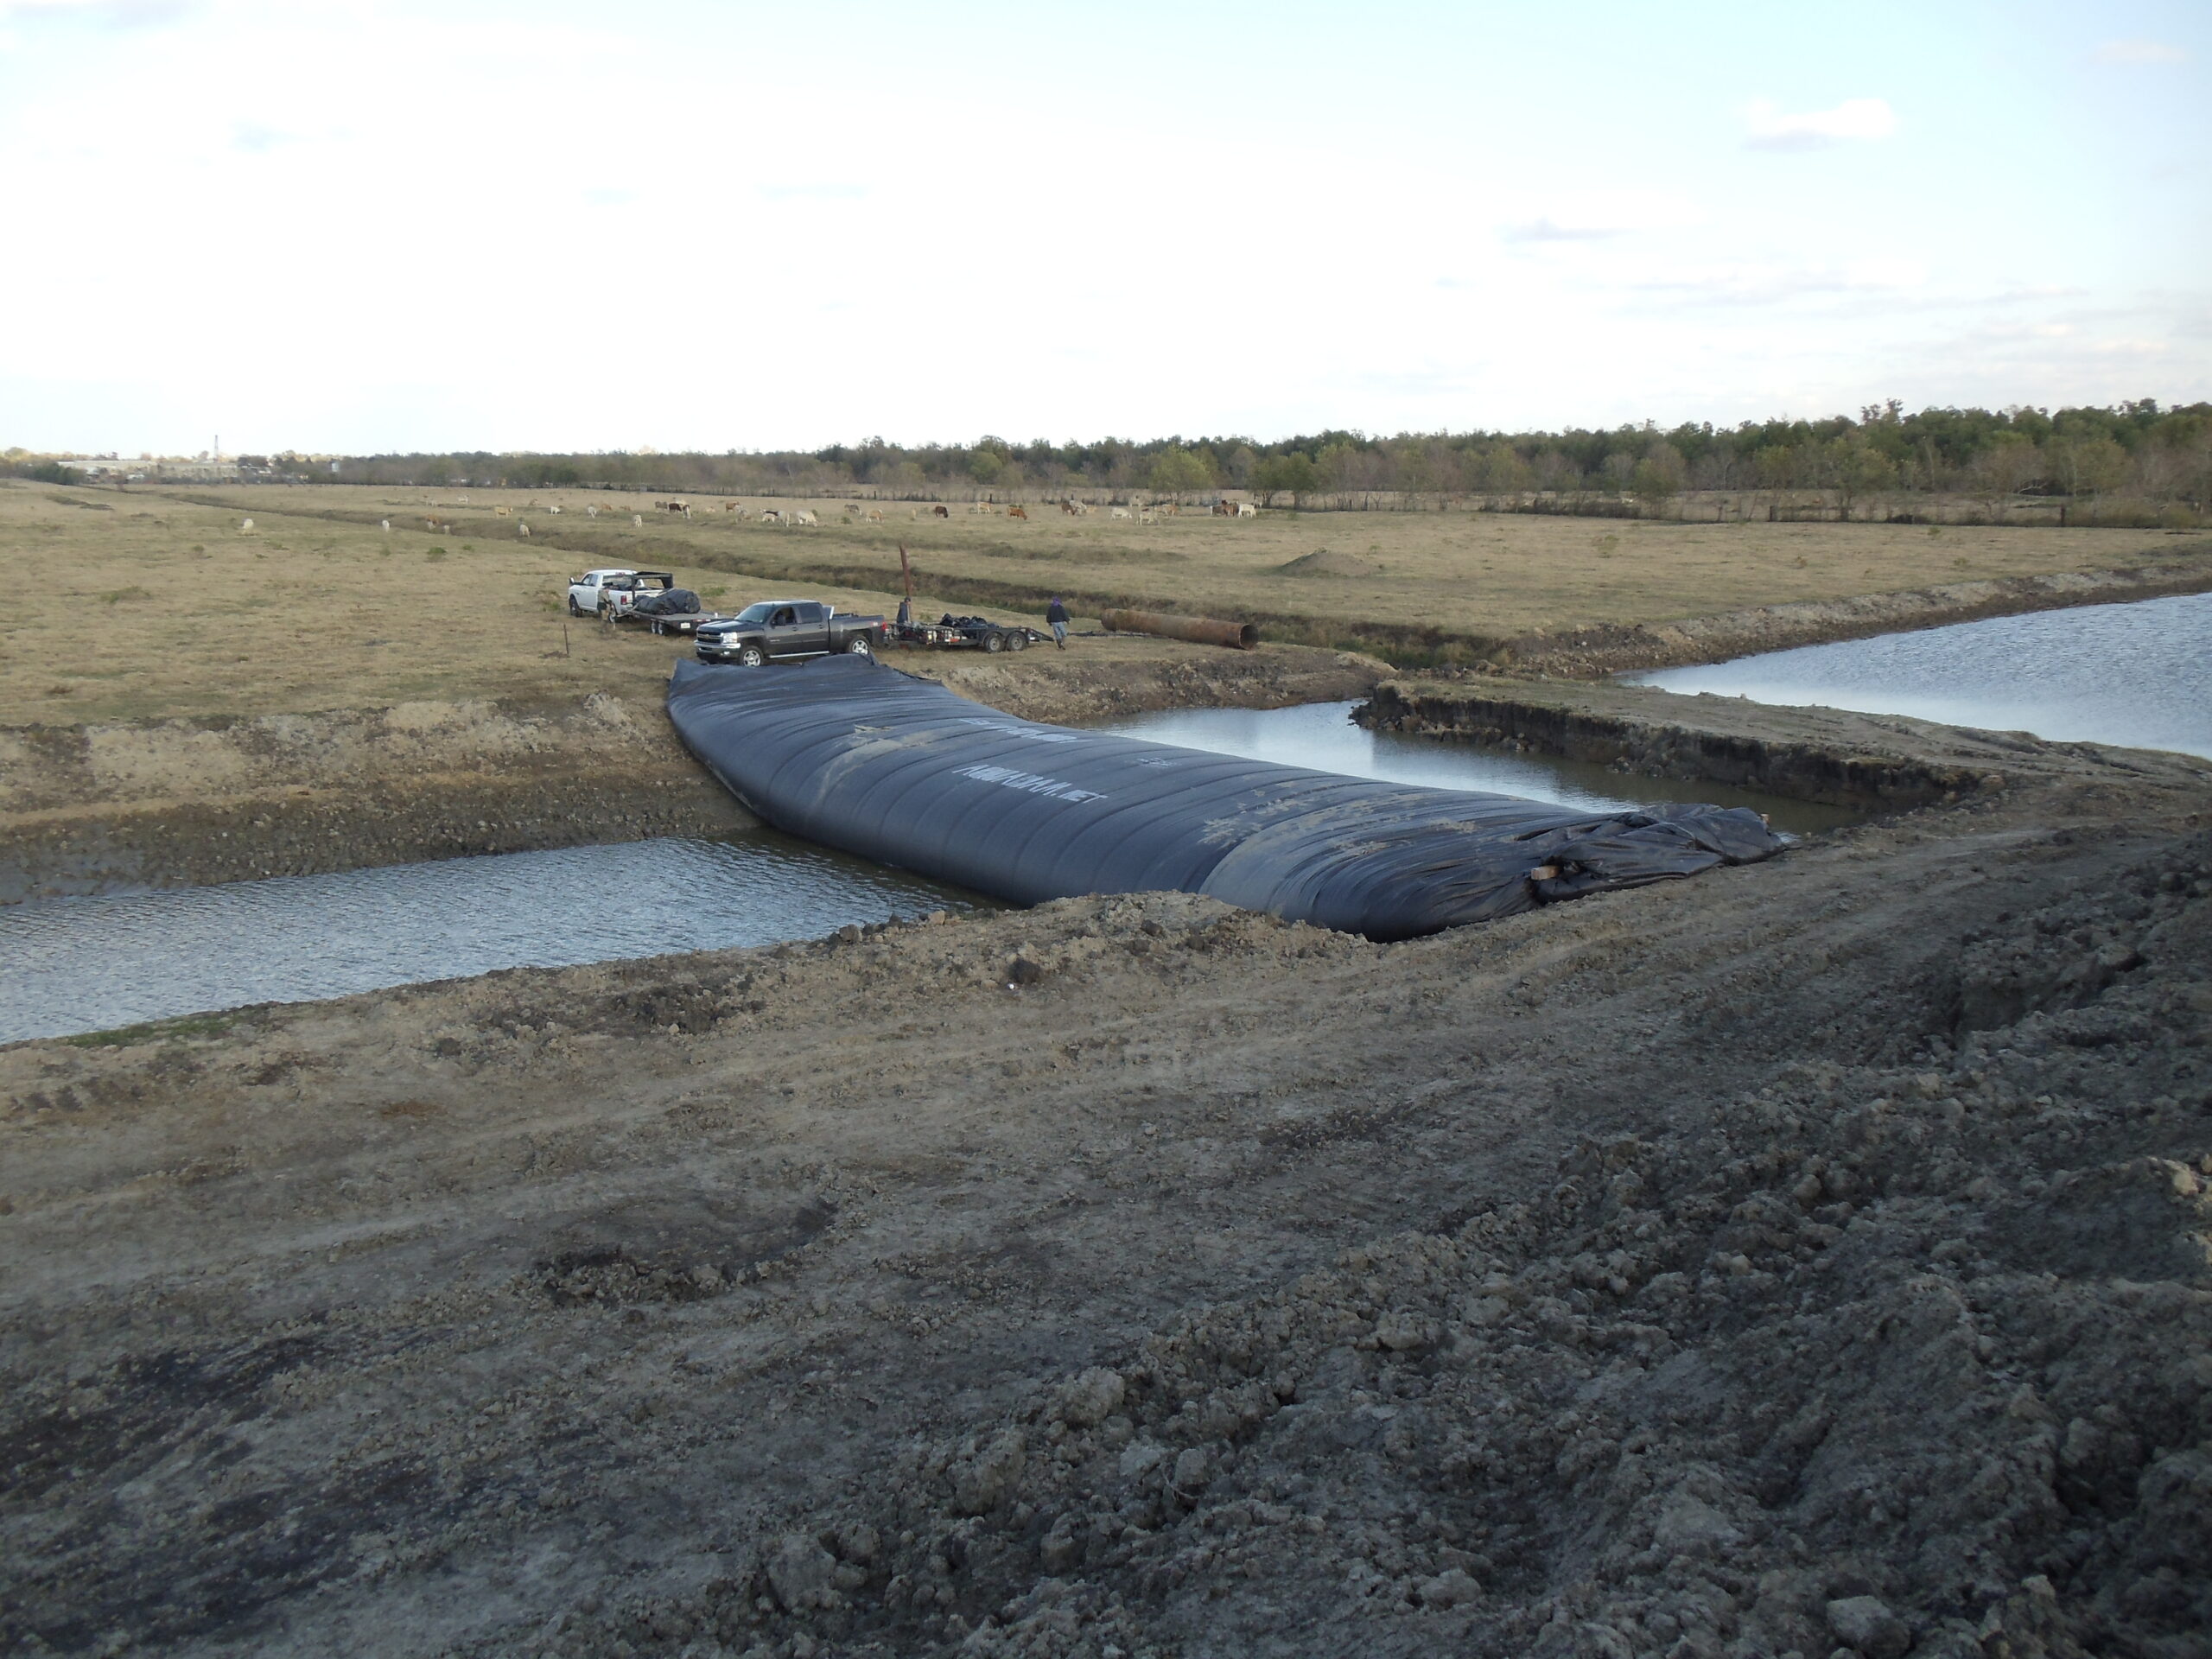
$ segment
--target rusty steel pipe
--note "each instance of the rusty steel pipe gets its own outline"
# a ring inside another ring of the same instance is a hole
[[[1127,610],[1110,610],[1101,614],[1102,625],[1110,632],[1140,633],[1244,650],[1253,649],[1259,641],[1259,629],[1253,624]]]

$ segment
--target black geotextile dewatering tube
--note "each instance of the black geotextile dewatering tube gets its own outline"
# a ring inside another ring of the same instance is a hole
[[[1022,905],[1084,893],[1178,890],[1388,941],[1523,912],[1541,903],[1768,858],[1784,844],[1752,811],[1694,804],[1649,812],[1584,812],[1510,797],[1363,779],[1016,719],[859,656],[839,656],[798,667],[741,668],[678,662],[667,698],[670,716],[686,744],[746,805],[778,830]]]

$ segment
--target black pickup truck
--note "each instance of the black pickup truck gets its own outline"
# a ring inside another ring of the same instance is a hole
[[[772,601],[752,604],[734,617],[701,623],[695,634],[696,656],[703,662],[760,666],[772,659],[845,653],[871,657],[887,630],[882,616],[837,615],[828,604],[814,601]]]

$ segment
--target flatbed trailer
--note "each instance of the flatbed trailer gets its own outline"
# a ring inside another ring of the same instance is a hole
[[[998,623],[982,617],[955,617],[935,623],[916,623],[892,626],[886,642],[906,649],[972,649],[991,653],[1022,651],[1051,637],[1023,625]]]
[[[616,613],[613,620],[617,626],[635,626],[655,634],[690,635],[701,626],[731,620],[731,613],[703,612],[667,616],[640,614],[626,609]]]

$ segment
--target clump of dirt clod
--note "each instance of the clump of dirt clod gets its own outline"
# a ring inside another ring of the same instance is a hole
[[[2212,933],[2202,867],[2013,918],[1968,944],[1948,988],[1955,1022],[1906,1065],[1793,1065],[1681,1131],[1586,1141],[1561,1162],[1548,1191],[1356,1249],[1272,1294],[1192,1308],[1141,1347],[1039,1389],[1022,1408],[905,1447],[870,1489],[762,1530],[736,1568],[695,1598],[620,1604],[569,1624],[558,1650],[1112,1656],[1300,1651],[1632,1656],[2196,1656],[2212,1652]]]

